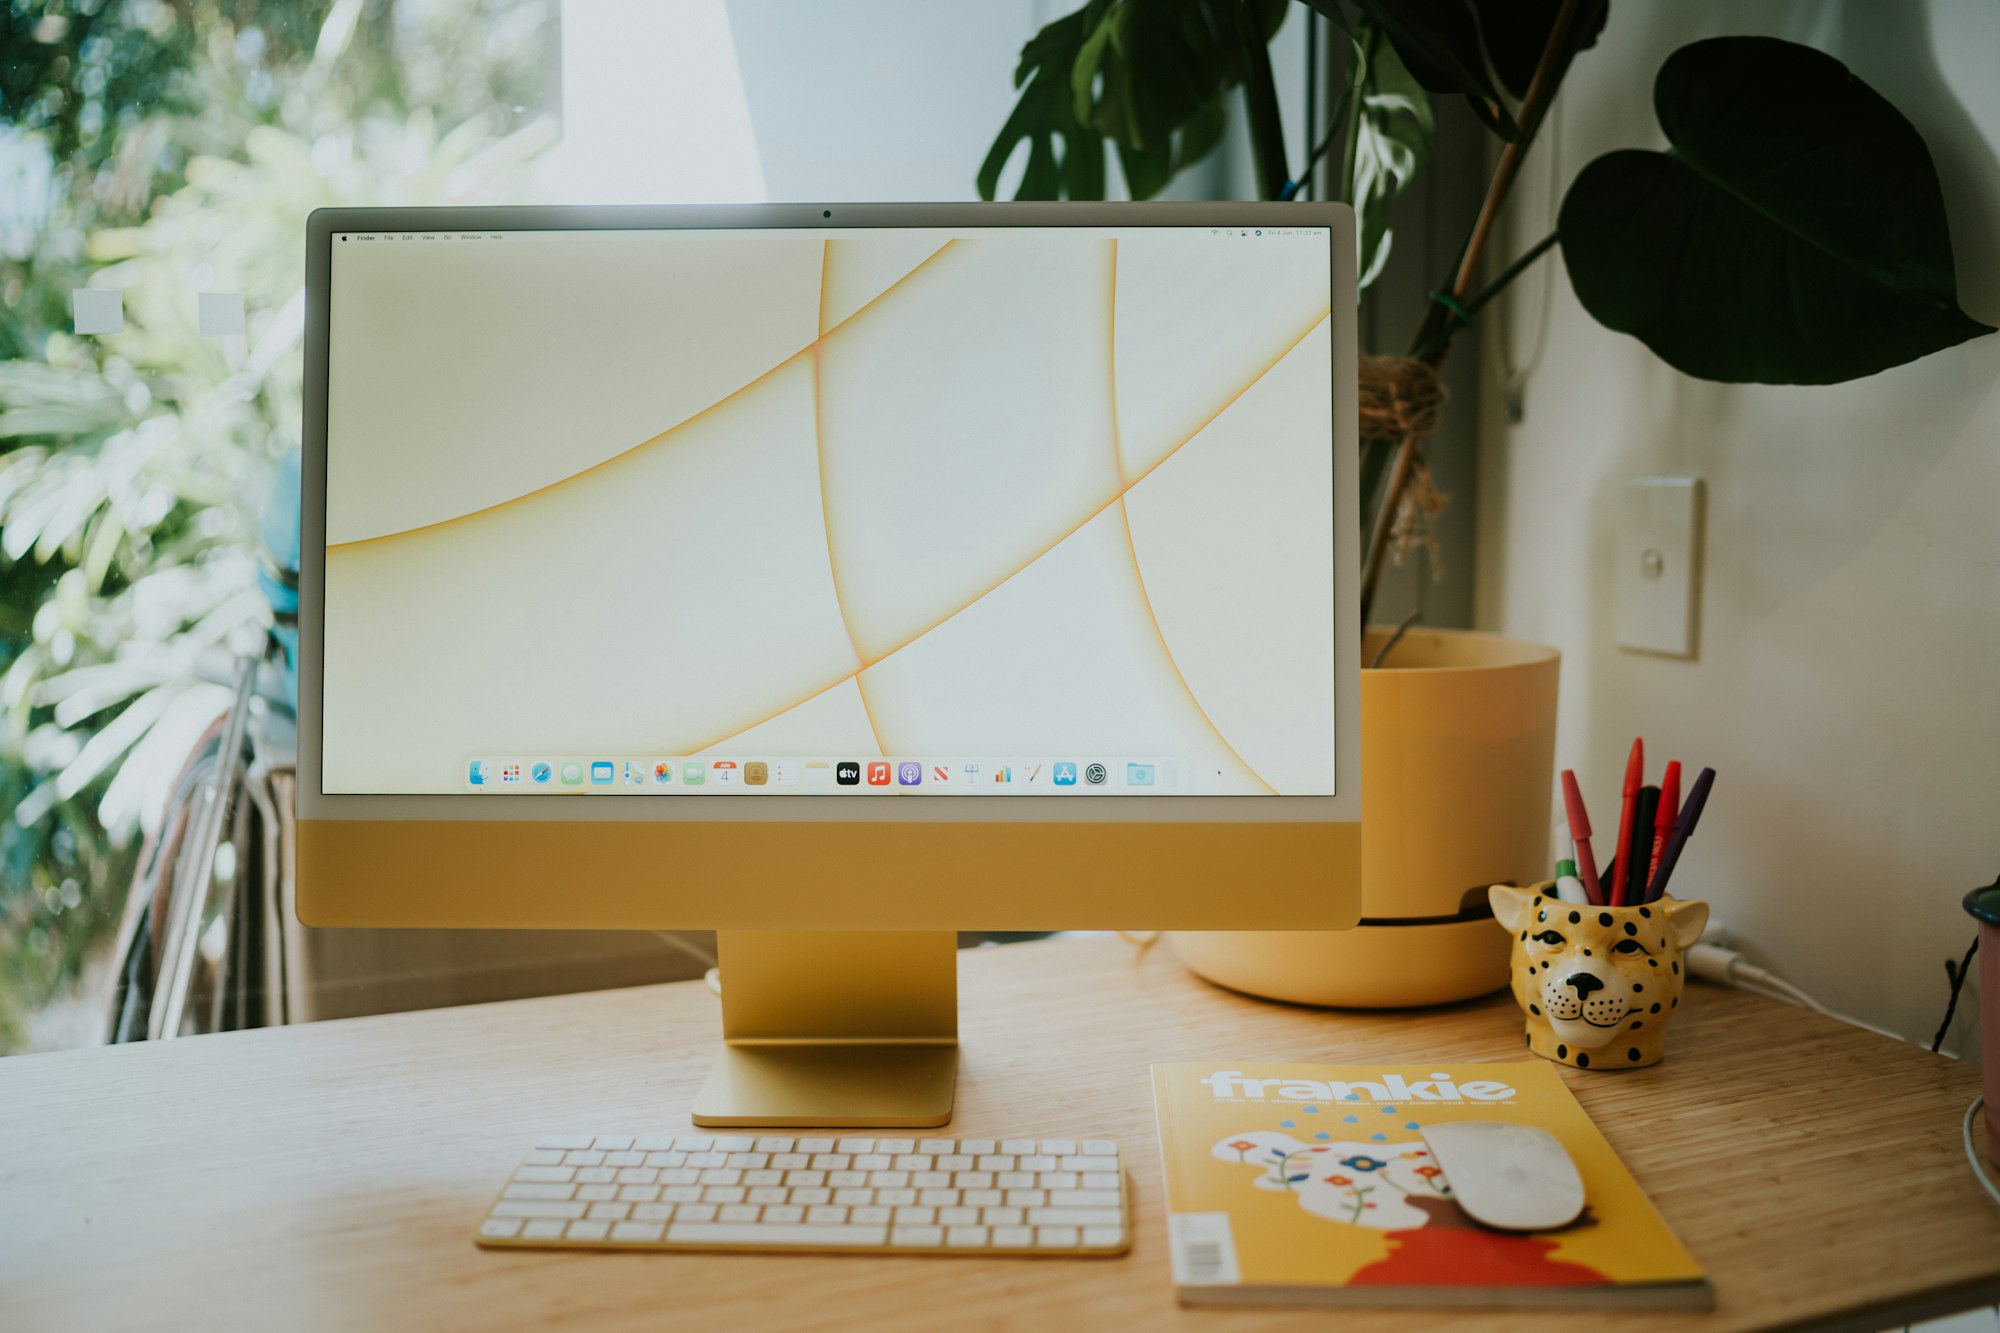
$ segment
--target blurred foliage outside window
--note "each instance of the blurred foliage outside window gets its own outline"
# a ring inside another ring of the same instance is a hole
[[[328,205],[527,202],[532,162],[553,140],[559,64],[556,0],[0,0],[0,1054],[23,1045],[25,1016],[71,983],[116,925],[136,859],[194,742],[226,707],[236,661],[266,652],[271,611],[259,584],[261,515],[279,465],[299,445],[304,217]],[[123,293],[125,332],[93,338],[71,335],[70,292],[85,285]],[[202,337],[196,327],[196,294],[241,293],[247,315],[244,336]]]

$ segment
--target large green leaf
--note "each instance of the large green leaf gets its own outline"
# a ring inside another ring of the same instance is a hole
[[[1994,330],[1966,315],[1958,305],[1949,233],[1937,176],[1922,137],[1901,113],[1833,58],[1810,48],[1765,37],[1724,37],[1684,46],[1664,63],[1655,82],[1655,110],[1672,147],[1664,152],[1623,150],[1595,159],[1573,181],[1558,217],[1563,255],[1579,300],[1603,325],[1638,337],[1667,362],[1688,374],[1716,381],[1809,384],[1841,382],[1892,367]]]
[[[1224,98],[1246,75],[1245,55],[1236,33],[1236,0],[1092,0],[1083,8],[1047,25],[1024,47],[1014,81],[1022,93],[975,178],[982,198],[994,198],[1004,168],[1025,141],[1029,155],[1016,198],[1103,198],[1103,142],[1115,145],[1133,198],[1148,198],[1217,145],[1225,122]],[[1250,0],[1265,40],[1281,25],[1290,0]]]

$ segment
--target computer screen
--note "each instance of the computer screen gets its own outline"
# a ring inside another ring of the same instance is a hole
[[[1334,363],[1327,227],[1119,226],[337,231],[332,237],[327,312],[321,788],[325,793],[615,796],[670,801],[793,794],[984,799],[1336,794],[1335,627],[1335,608]]]

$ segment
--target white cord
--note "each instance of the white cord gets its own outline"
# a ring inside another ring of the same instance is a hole
[[[1996,1204],[2000,1204],[2000,1188],[1988,1172],[1976,1149],[1973,1134],[1973,1125],[1978,1112],[1985,1106],[1985,1097],[1979,1096],[1969,1105],[1963,1121],[1962,1130],[1963,1143],[1969,1164],[1976,1178]]]

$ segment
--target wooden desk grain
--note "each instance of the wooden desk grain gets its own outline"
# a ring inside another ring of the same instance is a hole
[[[1435,1011],[1378,1015],[1328,1013],[1250,1001],[1194,981],[1163,948],[1142,955],[1113,937],[1006,946],[963,955],[964,1060],[955,1136],[1117,1136],[1127,1147],[1137,1214],[1134,1253],[1116,1261],[886,1257],[493,1253],[474,1248],[470,1231],[520,1155],[542,1131],[681,1131],[719,1031],[715,1000],[696,982],[0,1060],[0,1325],[10,1329],[700,1327],[733,1332],[770,1328],[1293,1329],[1602,1329],[1604,1315],[1180,1310],[1171,1296],[1147,1063],[1183,1059],[1375,1062],[1523,1059],[1520,1022],[1503,998]],[[2000,1299],[2000,1215],[1968,1177],[1957,1133],[1977,1071],[1783,1004],[1694,986],[1661,1067],[1564,1078],[1712,1276],[1719,1297],[1713,1316],[1624,1315],[1619,1326],[1746,1328],[1798,1324],[1874,1328]]]

